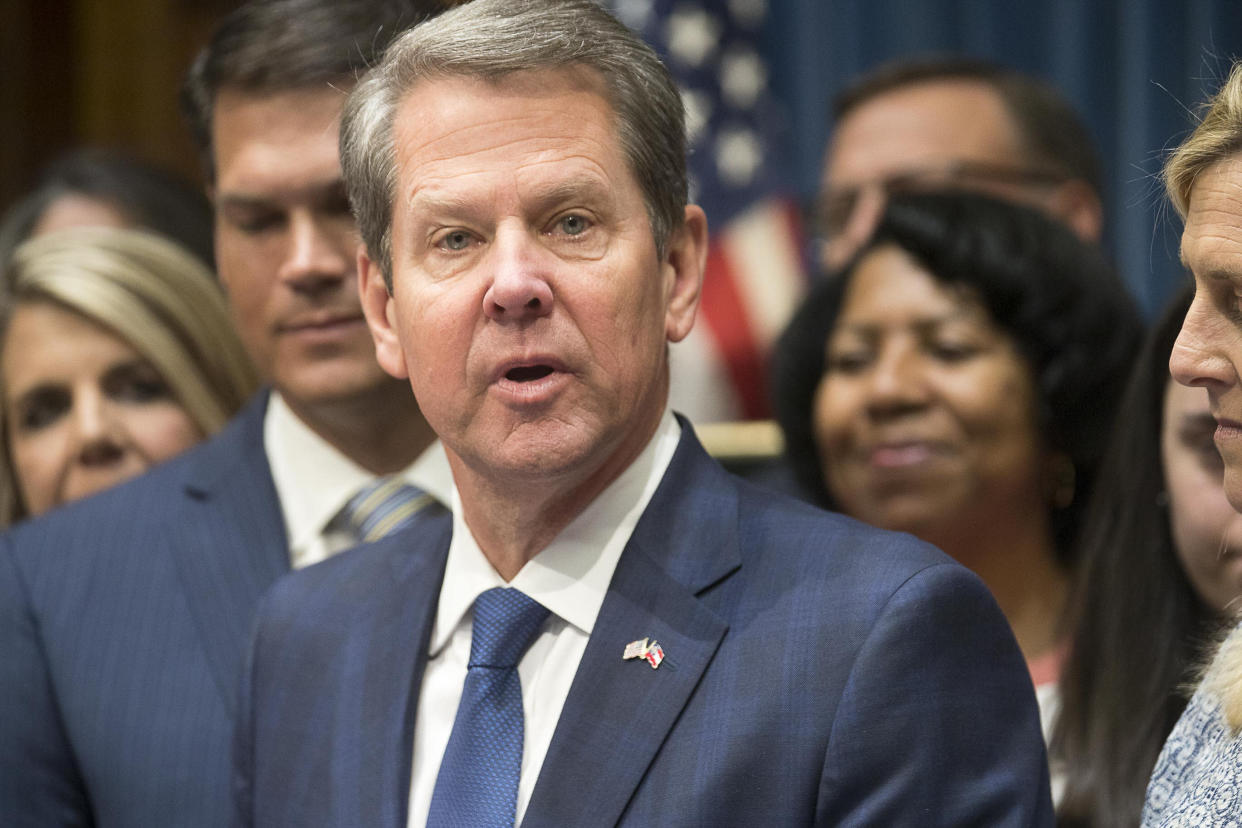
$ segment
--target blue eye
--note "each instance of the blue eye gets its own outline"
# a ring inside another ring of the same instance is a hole
[[[466,249],[471,244],[471,238],[469,234],[464,231],[454,231],[445,235],[441,241],[442,246],[449,250],[458,251]]]
[[[571,214],[561,218],[558,223],[559,229],[567,235],[572,236],[580,235],[588,229],[590,225],[587,219],[581,215]]]

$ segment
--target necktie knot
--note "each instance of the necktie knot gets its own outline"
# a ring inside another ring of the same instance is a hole
[[[516,665],[539,631],[549,613],[547,609],[517,589],[507,588],[493,588],[482,593],[476,598],[473,614],[473,626],[469,667],[512,668]]]
[[[341,518],[352,530],[359,541],[365,542],[379,539],[407,524],[422,509],[435,502],[430,495],[399,477],[381,477],[358,490],[341,511]]]

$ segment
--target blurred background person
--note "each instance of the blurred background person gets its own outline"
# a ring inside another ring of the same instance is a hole
[[[172,242],[146,232],[108,228],[77,228],[39,236],[18,247],[7,273],[8,293],[0,343],[3,443],[0,453],[0,524],[43,513],[64,502],[97,492],[141,473],[219,430],[258,386],[255,372],[233,329],[219,284],[200,260]]]
[[[909,532],[935,544],[978,573],[992,591],[1014,632],[1044,703],[1057,677],[1064,650],[1059,624],[1066,600],[1072,554],[1085,499],[1090,493],[1115,406],[1140,334],[1140,322],[1128,295],[1101,253],[1038,211],[978,194],[905,194],[892,198],[872,238],[844,272],[817,287],[796,315],[778,347],[775,404],[787,443],[787,456],[811,500],[880,527]]]
[[[1054,796],[1061,788],[1059,818],[1064,826],[1133,826],[1139,822],[1146,786],[1162,744],[1186,705],[1184,690],[1242,596],[1242,517],[1230,506],[1222,488],[1223,462],[1212,438],[1216,428],[1204,389],[1179,386],[1169,375],[1169,356],[1194,292],[1188,286],[1173,301],[1151,331],[1130,378],[1084,524],[1078,574],[1072,596],[1070,650],[1059,686],[1061,705],[1049,751],[1054,770]]]
[[[1101,164],[1087,128],[1068,101],[1050,85],[1012,69],[978,59],[953,56],[914,58],[885,63],[844,90],[834,101],[835,126],[824,156],[818,224],[821,264],[830,271],[841,268],[868,239],[890,193],[951,187],[976,190],[1038,207],[1062,221],[1084,239],[1099,242],[1103,228]]]
[[[173,240],[213,269],[212,209],[203,192],[173,174],[119,153],[99,148],[83,148],[65,154],[47,166],[32,188],[6,211],[0,223],[0,267],[7,262],[18,244],[31,237],[72,227],[87,226],[124,227],[147,230]]]

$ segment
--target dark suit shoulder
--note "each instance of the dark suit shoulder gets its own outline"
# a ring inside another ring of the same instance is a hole
[[[425,567],[438,582],[446,556],[452,529],[452,516],[447,510],[436,508],[416,517],[409,525],[385,538],[347,550],[306,568],[292,572],[280,579],[266,595],[260,610],[263,623],[296,624],[299,617],[315,628],[326,618],[338,617],[344,620],[394,582],[410,576],[411,572]]]
[[[787,573],[789,580],[808,587],[817,582],[832,582],[834,589],[866,589],[877,594],[890,594],[915,575],[931,567],[948,567],[952,580],[977,581],[975,576],[939,549],[909,534],[879,529],[838,513],[830,512],[779,493],[766,491],[738,479],[738,544],[745,565]]]

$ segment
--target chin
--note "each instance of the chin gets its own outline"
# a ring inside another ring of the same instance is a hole
[[[1223,487],[1226,497],[1234,511],[1242,513],[1242,471],[1227,464],[1223,480]]]

